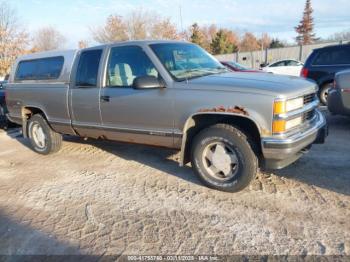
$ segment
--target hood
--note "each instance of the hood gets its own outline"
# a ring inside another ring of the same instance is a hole
[[[231,91],[242,92],[257,93],[280,97],[292,97],[314,92],[317,90],[317,86],[315,82],[298,77],[277,75],[266,73],[243,73],[237,72],[233,73],[216,74],[197,78],[189,80],[187,84],[190,85],[190,88],[195,88],[218,91]]]

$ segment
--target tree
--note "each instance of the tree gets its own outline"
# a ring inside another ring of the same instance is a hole
[[[220,29],[217,33],[214,39],[213,39],[211,43],[211,47],[212,53],[216,55],[219,54],[225,54],[232,53],[236,51],[237,51],[237,46],[233,41],[232,34],[233,36],[232,32],[224,29]]]
[[[134,40],[138,40],[147,39],[148,37],[148,30],[153,27],[154,22],[156,18],[155,17],[154,15],[147,12],[143,12],[142,10],[132,12],[128,17],[127,22],[128,31],[129,35],[129,39]]]
[[[239,50],[244,52],[245,51],[253,51],[258,50],[260,49],[260,45],[257,39],[252,33],[248,32],[246,32],[243,37],[242,41],[240,42],[240,46]]]
[[[103,43],[108,43],[120,41],[125,41],[129,39],[129,37],[127,33],[127,27],[125,23],[120,16],[116,15],[111,15],[107,18],[105,26],[90,29],[92,33],[93,38],[96,42]]]
[[[314,26],[313,19],[312,15],[313,11],[311,4],[311,0],[306,0],[306,2],[304,10],[302,19],[299,23],[299,24],[295,29],[298,34],[296,38],[296,40],[299,45],[303,45],[310,44],[317,40],[317,38],[315,38],[315,34],[313,32]]]
[[[1,1],[0,6],[0,75],[4,76],[9,73],[11,66],[17,57],[26,53],[27,48],[29,43],[29,38],[27,32],[22,28],[20,24],[15,10],[10,7],[7,3]]]
[[[271,43],[271,39],[269,35],[267,33],[263,33],[265,34],[262,34],[262,36],[259,40],[260,49],[265,49],[269,47]]]
[[[215,38],[218,31],[217,26],[214,24],[210,24],[212,25],[200,27],[199,29],[203,38],[203,42],[202,44],[203,48],[210,52],[212,51],[211,48],[211,44],[214,38]]]
[[[191,26],[190,30],[191,34],[190,36],[190,40],[191,42],[199,45],[203,47],[205,47],[204,37],[203,33],[200,29],[199,25],[196,23],[195,23]]]
[[[161,19],[152,26],[151,31],[151,35],[152,39],[158,39],[173,40],[177,40],[181,38],[179,32],[178,34],[177,29],[175,25],[171,22],[169,18],[164,18],[166,19]]]
[[[344,31],[335,33],[328,38],[327,40],[334,41],[349,41],[350,39],[350,30],[348,31]]]
[[[137,10],[127,15],[125,18],[118,15],[110,15],[107,19],[105,26],[90,29],[94,40],[100,43],[107,43],[130,40],[155,39],[178,39],[180,38],[175,25],[171,22],[169,18],[163,18],[156,13],[152,13],[141,10]]]
[[[285,43],[284,45],[279,39],[275,38],[276,39],[272,39],[271,44],[270,42],[269,48],[281,48],[285,47]]]
[[[37,51],[46,51],[58,49],[63,48],[66,41],[64,37],[58,30],[51,26],[47,26],[49,27],[44,27],[40,29],[35,33],[33,41],[33,49]]]
[[[89,42],[86,40],[80,40],[78,43],[78,48],[80,49],[87,48],[89,46]]]

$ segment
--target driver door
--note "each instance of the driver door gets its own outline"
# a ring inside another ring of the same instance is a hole
[[[109,139],[130,142],[172,147],[174,142],[173,137],[174,127],[173,122],[174,96],[172,88],[142,89],[135,89],[133,86],[134,79],[141,76],[149,75],[161,78],[156,68],[148,56],[140,46],[116,46],[111,48],[107,64],[105,75],[105,86],[101,89],[100,104],[101,118],[105,136]]]

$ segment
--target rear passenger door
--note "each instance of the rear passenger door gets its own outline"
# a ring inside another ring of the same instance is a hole
[[[100,137],[99,130],[101,123],[99,104],[100,82],[99,73],[101,69],[103,49],[90,49],[88,50],[82,51],[78,59],[78,63],[75,66],[74,74],[71,88],[70,89],[70,100],[71,118],[73,127],[81,136],[94,137]]]

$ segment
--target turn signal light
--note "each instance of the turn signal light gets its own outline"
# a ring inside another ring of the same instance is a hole
[[[280,114],[285,114],[286,112],[286,105],[285,101],[275,101],[274,106],[274,113],[275,115]]]
[[[286,131],[286,121],[284,120],[275,120],[273,123],[273,133],[282,133]]]

